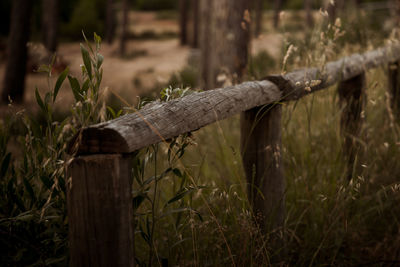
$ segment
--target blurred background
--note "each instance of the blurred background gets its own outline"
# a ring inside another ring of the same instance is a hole
[[[33,1],[25,0],[2,0],[0,4],[0,85],[3,104],[7,104],[10,97],[13,102],[25,102],[28,107],[33,100],[34,87],[38,87],[41,92],[48,90],[47,80],[37,71],[42,64],[49,64],[54,54],[53,74],[58,73],[68,66],[72,75],[79,76],[81,63],[79,44],[83,40],[82,31],[90,40],[95,31],[103,38],[101,52],[105,56],[103,86],[118,94],[129,103],[135,103],[138,96],[152,97],[167,85],[196,87],[202,85],[199,55],[199,50],[205,42],[213,42],[206,36],[212,23],[209,16],[213,1],[179,0],[70,0],[66,1],[52,0]],[[304,40],[311,39],[313,33],[320,33],[320,26],[325,21],[333,23],[338,16],[342,18],[341,24],[348,24],[342,43],[355,43],[367,46],[382,40],[390,34],[396,21],[396,1],[384,1],[356,0],[352,1],[292,0],[277,0],[273,1],[251,0],[251,55],[255,57],[253,61],[257,66],[250,64],[251,78],[259,78],[281,69],[281,62],[288,45],[303,41],[304,45],[297,47],[304,50],[311,47]],[[64,104],[71,103],[73,95],[67,90],[62,90]],[[323,20],[326,14],[330,19]]]
[[[65,169],[69,160],[67,145],[82,127],[114,118],[133,111],[140,101],[158,99],[169,100],[191,92],[185,88],[204,90],[225,86],[245,80],[259,80],[270,74],[284,73],[299,68],[322,67],[328,62],[355,53],[361,53],[399,40],[400,0],[172,0],[0,0],[0,230],[0,266],[67,266],[69,259],[68,220],[66,209],[66,187],[69,182]],[[143,149],[135,155],[133,197],[137,226],[135,234],[136,260],[139,266],[400,266],[400,127],[392,108],[388,73],[398,73],[399,62],[366,71],[367,105],[360,115],[364,121],[357,143],[360,147],[350,181],[348,177],[349,169],[343,157],[344,144],[340,129],[341,111],[337,90],[322,90],[296,101],[282,103],[282,157],[287,185],[285,231],[287,242],[282,249],[276,250],[256,225],[248,199],[240,146],[240,114],[213,124],[164,144]],[[57,76],[66,79],[61,88],[57,87]],[[92,41],[95,32],[102,38],[101,44]],[[279,252],[284,250],[285,258],[279,259]],[[95,78],[88,78],[88,68]]]

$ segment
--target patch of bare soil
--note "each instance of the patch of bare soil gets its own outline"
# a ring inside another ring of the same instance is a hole
[[[114,93],[119,95],[131,103],[135,102],[138,95],[143,93],[143,88],[151,88],[157,84],[165,83],[173,73],[184,67],[189,53],[189,48],[180,46],[177,39],[170,39],[166,40],[130,40],[127,44],[127,55],[124,59],[118,55],[119,39],[111,45],[103,43],[101,49],[101,53],[104,57],[103,70],[104,72],[102,85],[108,93]],[[178,30],[177,22],[170,20],[157,20],[155,12],[132,12],[131,17],[131,27],[133,32],[152,31],[157,34],[168,31],[172,32]],[[81,75],[81,70],[80,66],[82,62],[79,43],[76,42],[72,43],[62,43],[59,45],[57,55],[69,66],[70,74],[79,78]],[[48,80],[45,74],[30,72],[26,77],[26,86],[24,100],[26,107],[35,106],[34,93],[36,86],[42,94],[49,90]],[[73,101],[73,96],[69,89],[68,82],[65,82],[60,91],[58,101],[60,109],[69,109],[70,105]],[[5,60],[0,63],[0,84],[3,84],[5,69]],[[57,74],[54,74],[50,84],[54,84]],[[37,45],[30,45],[35,49],[42,49]],[[140,77],[145,75],[145,80]],[[140,80],[140,84],[134,82]]]
[[[129,103],[135,103],[138,96],[157,85],[166,83],[173,73],[183,68],[187,62],[190,52],[190,48],[180,46],[177,38],[160,40],[130,40],[127,44],[127,57],[121,58],[118,54],[119,43],[118,39],[112,45],[102,44],[101,51],[105,59],[103,65],[104,72],[102,85],[107,93],[117,94]],[[178,32],[178,26],[177,21],[170,19],[158,19],[155,12],[130,12],[130,31],[137,33],[148,31],[158,34],[169,32]],[[80,66],[82,62],[79,43],[60,43],[57,54],[68,66],[71,74],[79,78],[81,74]],[[34,93],[36,86],[42,94],[50,89],[46,74],[31,73],[26,76],[25,102],[24,106],[28,108],[36,106],[35,102]],[[274,56],[279,55],[282,39],[279,34],[271,33],[262,36],[252,41],[252,53],[256,53],[261,50],[265,50]],[[60,91],[58,99],[58,108],[62,110],[68,110],[73,102],[73,96],[66,80]],[[4,60],[0,65],[0,84],[3,84],[5,68]],[[57,74],[53,75],[50,85],[55,83]]]

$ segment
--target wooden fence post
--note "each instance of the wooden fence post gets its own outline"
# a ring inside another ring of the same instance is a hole
[[[131,165],[129,157],[118,154],[97,154],[99,155],[82,156],[75,158],[67,168],[67,204],[69,223],[70,259],[70,266],[78,267],[89,266],[134,266],[134,233],[131,185]]]
[[[400,75],[399,66],[400,61],[396,61],[396,62],[389,64],[388,76],[389,80],[388,82],[389,92],[391,100],[391,107],[395,114],[398,120],[399,118],[400,120]]]
[[[282,107],[278,104],[273,104],[254,108],[244,112],[241,117],[241,143],[242,159],[246,177],[248,184],[248,196],[258,223],[262,230],[266,231],[275,230],[282,230],[284,224],[285,210],[285,183],[283,174],[281,136],[281,121]],[[277,238],[283,240],[281,236]],[[281,233],[283,231],[276,231]]]
[[[365,72],[350,79],[340,82],[338,86],[338,91],[340,104],[342,111],[340,124],[341,128],[341,133],[344,139],[343,147],[343,151],[347,164],[347,178],[352,179],[352,173],[357,153],[359,150],[359,142],[357,142],[361,132],[364,119],[364,115],[363,114],[366,101],[366,95],[365,91],[366,87],[366,79]]]

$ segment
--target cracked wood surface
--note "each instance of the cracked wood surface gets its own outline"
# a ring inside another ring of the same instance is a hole
[[[312,68],[298,70],[282,75],[272,75],[261,81],[246,82],[233,86],[195,93],[169,102],[156,102],[134,113],[125,115],[114,120],[90,126],[81,130],[79,134],[70,142],[70,153],[74,155],[104,153],[130,153],[142,148],[179,135],[184,133],[193,131],[219,120],[224,119],[255,107],[275,103],[273,102],[295,100],[313,92],[326,88],[338,82],[350,79],[369,69],[378,67],[400,59],[400,45],[396,44],[387,46],[361,54],[354,54],[336,61],[327,63],[322,69]]]
[[[77,267],[96,266],[96,267],[119,266],[134,267],[134,214],[132,205],[131,180],[131,158],[116,154],[107,155],[92,155],[81,157],[76,157],[67,167],[67,207],[69,222],[70,266]]]
[[[152,144],[174,137],[187,132],[193,131],[219,120],[227,118],[245,110],[268,103],[272,103],[281,100],[281,93],[277,86],[268,81],[255,81],[253,82],[247,82],[234,86],[196,93],[174,100],[167,102],[157,102],[143,108],[134,113],[125,115],[117,119],[85,128],[79,134],[72,142],[71,151],[80,154],[109,153],[129,153]]]

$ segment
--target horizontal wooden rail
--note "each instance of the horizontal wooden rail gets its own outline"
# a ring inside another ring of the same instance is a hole
[[[174,100],[167,102],[155,102],[134,113],[123,116],[114,120],[88,127],[82,130],[76,138],[76,142],[73,142],[70,147],[79,154],[104,153],[129,153],[152,144],[159,142],[163,139],[168,139],[187,132],[193,131],[221,119],[227,118],[242,111],[267,103],[272,103],[281,100],[281,93],[277,86],[271,82],[267,81],[258,81],[256,82],[247,82],[234,86],[196,93]]]
[[[107,122],[90,126],[81,131],[70,144],[70,152],[77,155],[99,153],[130,153],[147,146],[178,135],[196,130],[214,122],[258,106],[271,104],[280,101],[287,101],[299,99],[305,95],[359,75],[366,70],[400,60],[400,45],[393,44],[362,54],[354,54],[336,61],[327,63],[322,69],[310,68],[298,70],[282,75],[272,75],[265,78],[267,80],[246,82],[234,86],[196,93],[168,102],[157,102],[147,106],[138,111]]]

